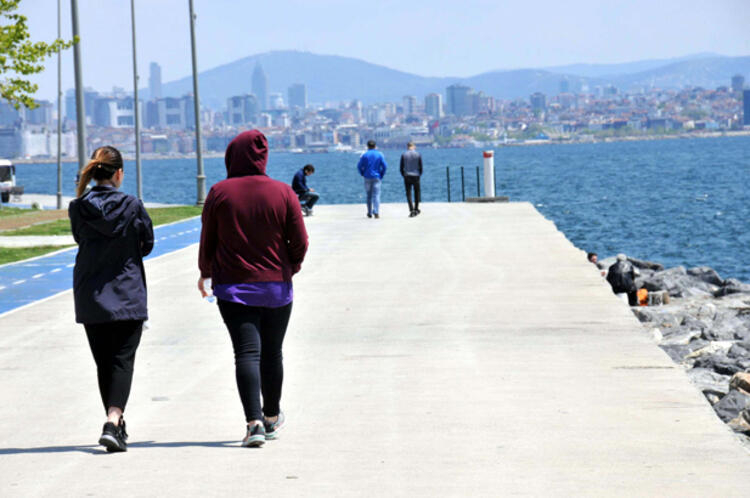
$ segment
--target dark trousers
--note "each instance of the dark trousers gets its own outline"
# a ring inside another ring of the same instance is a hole
[[[106,414],[109,407],[118,407],[124,411],[127,403],[131,388],[136,351],[141,340],[143,321],[139,320],[109,322],[98,324],[84,324],[90,348],[97,366],[98,385]]]
[[[299,199],[302,206],[312,209],[315,204],[319,198],[319,194],[316,192],[306,192],[299,195]]]
[[[253,420],[262,420],[262,415],[272,417],[279,414],[283,378],[282,345],[292,308],[292,303],[278,308],[254,307],[226,301],[218,300],[219,309],[229,332],[234,350],[237,386],[243,406],[247,423]],[[260,397],[261,393],[263,398],[262,410]]]
[[[420,180],[420,176],[404,176],[404,182],[408,204],[410,212],[412,212],[419,209],[419,205],[421,197]],[[412,201],[412,188],[414,192],[414,204]]]

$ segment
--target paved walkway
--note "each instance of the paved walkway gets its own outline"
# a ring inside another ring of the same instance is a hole
[[[425,204],[421,216],[410,220],[403,205],[385,205],[380,220],[366,220],[363,206],[320,206],[307,222],[312,241],[309,256],[295,283],[296,302],[285,345],[286,379],[282,405],[289,420],[281,438],[256,451],[237,447],[243,431],[242,411],[235,388],[230,342],[215,306],[202,301],[195,290],[197,251],[195,245],[147,262],[152,320],[139,351],[134,386],[127,414],[132,442],[126,454],[106,455],[95,445],[102,422],[93,364],[81,326],[74,324],[70,292],[0,317],[0,495],[5,496],[381,496],[685,496],[750,497],[749,456],[682,372],[649,338],[624,304],[614,297],[584,255],[527,203],[499,205]]]

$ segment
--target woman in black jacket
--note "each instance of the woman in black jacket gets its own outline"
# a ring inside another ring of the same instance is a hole
[[[79,246],[75,264],[73,280],[76,321],[84,325],[97,368],[99,388],[107,417],[99,442],[110,452],[126,451],[127,434],[123,414],[130,391],[136,350],[139,344],[144,320],[148,320],[146,282],[142,258],[153,249],[153,232],[152,223],[141,202],[134,197],[119,191],[124,175],[122,157],[118,150],[108,145],[97,149],[81,174],[76,199],[69,204],[69,214],[73,235]],[[86,190],[91,179],[97,184],[90,191]]]

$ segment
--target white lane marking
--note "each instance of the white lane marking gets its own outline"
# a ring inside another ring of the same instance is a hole
[[[20,280],[13,282],[13,285],[18,285],[23,283],[26,282],[26,279],[21,279],[23,280]]]
[[[50,273],[54,273],[62,271],[62,269],[60,268],[56,268],[52,270],[51,269]]]
[[[41,274],[37,274],[33,276],[32,275],[32,279],[37,279],[45,275],[43,274],[45,273],[39,273]]]

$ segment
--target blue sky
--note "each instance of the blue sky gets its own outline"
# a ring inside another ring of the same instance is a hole
[[[551,66],[575,63],[612,63],[711,52],[729,56],[750,55],[750,0],[539,0],[535,1],[439,0],[358,2],[341,0],[280,0],[261,2],[221,0],[195,0],[199,67],[202,71],[246,56],[272,50],[293,49],[358,58],[389,67],[426,76],[468,76],[491,70]],[[79,0],[85,85],[106,92],[115,85],[132,90],[132,61],[129,0]],[[148,64],[153,60],[161,64],[164,82],[191,74],[189,35],[188,0],[136,0],[139,69],[142,87],[147,84]],[[54,38],[57,28],[57,0],[22,0],[21,12],[28,16],[30,29],[34,39],[48,40]],[[45,73],[34,80],[40,84],[39,98],[54,99],[56,84],[56,59],[52,58]],[[72,51],[63,54],[63,89],[73,87]],[[71,36],[70,0],[63,0],[63,37]]]

